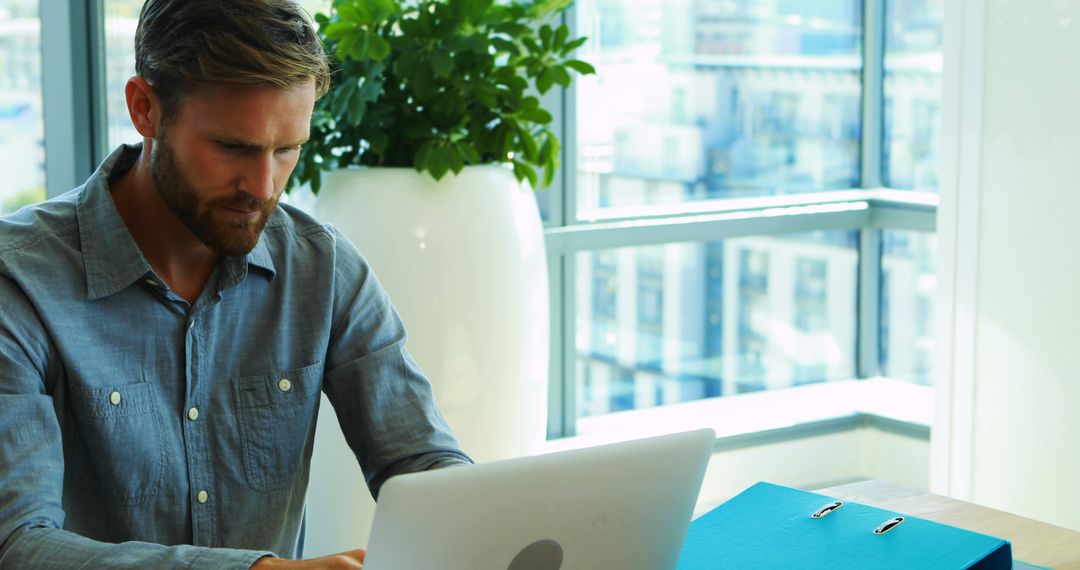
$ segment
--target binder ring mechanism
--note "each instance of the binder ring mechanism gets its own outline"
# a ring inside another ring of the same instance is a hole
[[[811,515],[812,518],[818,519],[822,518],[827,515],[843,506],[845,504],[841,501],[834,501],[836,502],[829,503],[819,508],[816,512]]]
[[[899,516],[890,519],[881,524],[878,528],[873,531],[873,534],[878,535],[884,534],[895,528],[905,521],[905,517]],[[843,506],[845,504],[841,501],[836,501],[824,505],[811,515],[812,518],[819,519],[824,517]]]
[[[905,517],[895,517],[885,522],[874,531],[874,535],[881,535],[891,530],[905,521]]]

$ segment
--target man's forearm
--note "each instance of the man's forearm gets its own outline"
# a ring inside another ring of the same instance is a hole
[[[0,555],[0,570],[16,569],[25,570],[64,568],[157,569],[177,569],[204,568],[248,570],[256,560],[271,553],[257,551],[189,546],[168,546],[136,541],[113,544],[96,541],[57,528],[23,528],[16,531],[6,541]]]

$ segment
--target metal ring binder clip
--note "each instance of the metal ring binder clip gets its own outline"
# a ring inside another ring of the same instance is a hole
[[[905,517],[895,517],[895,518],[888,520],[873,531],[874,534],[879,535],[883,534],[891,530],[905,521]]]
[[[820,508],[814,513],[811,516],[816,519],[821,518],[827,515],[837,509],[841,507],[844,503],[840,501],[836,501],[825,505]]]

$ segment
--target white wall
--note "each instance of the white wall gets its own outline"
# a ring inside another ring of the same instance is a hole
[[[707,511],[756,483],[763,481],[809,490],[817,489],[837,484],[875,478],[883,479],[916,489],[927,489],[929,476],[929,443],[924,439],[906,436],[870,426],[841,432],[713,453],[698,500],[697,512]]]
[[[1080,2],[1045,0],[967,0],[964,16],[968,25],[982,21],[980,42],[967,42],[962,64],[981,66],[982,91],[959,96],[951,117],[981,105],[978,123],[961,125],[957,138],[959,167],[958,184],[944,187],[939,232],[955,256],[954,267],[971,267],[975,275],[974,286],[954,288],[942,305],[954,307],[955,360],[945,377],[951,389],[946,412],[938,417],[934,428],[949,437],[935,442],[935,490],[944,490],[982,504],[1080,530],[1080,451],[1076,444],[1080,429],[1080,257],[1080,69]],[[964,22],[953,19],[952,32]]]

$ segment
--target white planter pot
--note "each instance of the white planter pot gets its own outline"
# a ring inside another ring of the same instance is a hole
[[[545,437],[549,342],[549,308],[547,263],[541,222],[533,193],[517,183],[510,170],[495,165],[467,167],[460,175],[449,174],[437,183],[429,174],[405,168],[365,168],[326,173],[312,213],[348,236],[370,263],[401,316],[409,333],[408,349],[431,381],[436,399],[464,450],[480,462],[529,454]],[[321,417],[313,467],[310,500],[309,546],[324,526],[318,519],[320,486],[329,482],[318,471],[342,468],[341,462],[355,462],[339,433],[332,433],[333,413]],[[344,548],[356,548],[356,526],[347,525],[350,541]],[[343,509],[340,495],[333,495],[328,507]],[[320,554],[321,548],[311,548],[310,554]]]

